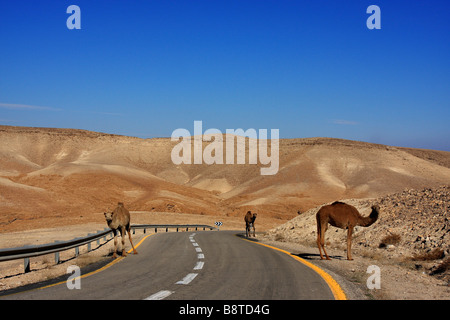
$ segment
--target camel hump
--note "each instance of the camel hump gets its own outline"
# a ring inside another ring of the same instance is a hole
[[[123,202],[118,202],[118,206],[120,207],[124,207],[124,206]]]

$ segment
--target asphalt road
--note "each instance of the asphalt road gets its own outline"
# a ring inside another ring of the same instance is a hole
[[[236,235],[237,232],[219,231],[199,231],[195,232],[160,233],[149,236],[138,248],[139,255],[130,254],[100,271],[80,279],[80,289],[68,289],[65,281],[53,286],[26,291],[2,297],[0,299],[72,299],[76,300],[89,299],[118,299],[211,300],[269,300],[334,299],[334,295],[325,280],[315,271],[285,253],[254,243]]]

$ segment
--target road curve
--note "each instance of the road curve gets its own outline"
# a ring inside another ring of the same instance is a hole
[[[131,254],[102,270],[80,279],[80,289],[69,290],[64,281],[59,284],[0,297],[0,299],[51,299],[62,300],[66,299],[77,300],[93,299],[208,300],[292,300],[313,299],[330,300],[335,298],[330,286],[319,273],[286,253],[253,243],[244,239],[229,231],[198,231],[189,232],[153,234],[140,244],[138,256]]]

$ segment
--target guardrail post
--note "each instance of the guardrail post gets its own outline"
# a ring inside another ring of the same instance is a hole
[[[107,239],[108,234],[105,234],[105,236],[103,238],[106,243]],[[104,228],[103,232],[104,231],[111,230],[108,228]]]
[[[55,264],[59,264],[60,262],[60,258],[59,251],[56,251],[55,254]],[[57,240],[53,242],[57,243],[60,241]]]
[[[155,233],[157,233],[157,227],[155,227]]]
[[[79,255],[79,247],[75,247],[75,257],[78,257]]]
[[[27,273],[31,271],[30,263],[30,259],[27,257],[28,258],[24,258],[24,272]]]
[[[168,232],[168,227],[166,227],[166,232]]]

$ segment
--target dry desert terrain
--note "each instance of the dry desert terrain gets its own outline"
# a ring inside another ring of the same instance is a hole
[[[381,217],[373,227],[356,232],[354,244],[356,256],[389,257],[397,259],[429,252],[437,248],[442,250],[444,257],[430,265],[414,267],[428,274],[449,254],[449,210],[450,152],[405,148],[329,138],[280,139],[278,174],[264,176],[259,173],[262,165],[242,164],[226,165],[188,164],[174,165],[171,159],[171,150],[177,144],[168,138],[143,139],[81,130],[0,126],[0,247],[49,242],[80,236],[105,227],[103,212],[111,209],[121,200],[132,213],[132,223],[195,223],[212,225],[219,220],[224,222],[223,229],[243,229],[243,217],[248,210],[258,212],[257,231],[264,231],[261,240],[304,245],[314,248],[315,234],[314,216],[320,206],[338,200],[347,200],[356,205],[364,215],[371,204],[378,203],[382,210]],[[329,229],[327,236],[330,244],[335,242],[343,257],[343,231]],[[380,247],[381,240],[390,235],[399,235],[397,240]],[[203,149],[209,144],[203,141]]]

